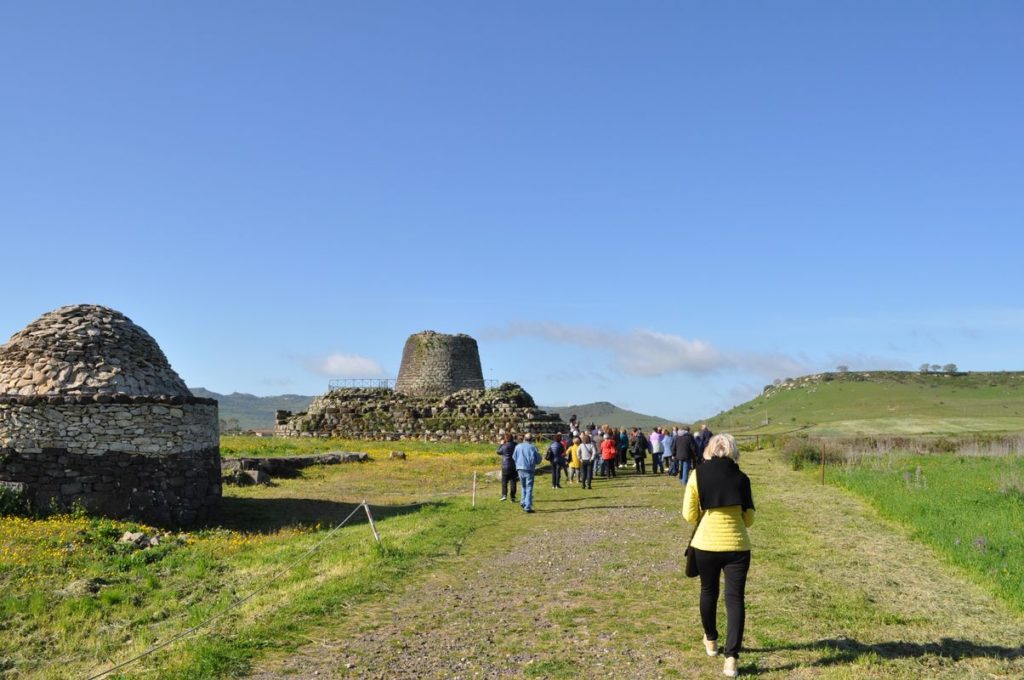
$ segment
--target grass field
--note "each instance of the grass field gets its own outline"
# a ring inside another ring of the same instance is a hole
[[[243,671],[253,656],[299,643],[334,610],[386,590],[413,568],[421,569],[436,558],[454,552],[466,537],[493,520],[494,507],[469,508],[473,472],[492,470],[495,458],[489,447],[453,454],[448,447],[419,445],[407,460],[310,468],[302,478],[279,481],[274,487],[225,488],[224,511],[218,526],[164,536],[160,546],[138,551],[117,542],[124,530],[158,532],[149,526],[71,515],[42,519],[0,518],[0,673],[11,677],[80,678],[129,656],[223,609],[234,599],[260,586],[259,596],[215,624],[211,634],[177,644],[173,651],[158,653],[139,666],[151,677],[221,677]],[[378,550],[362,513],[294,571],[267,584],[264,580],[319,541],[363,499],[368,499],[386,539],[385,550]],[[225,449],[252,452],[249,446],[228,439]],[[289,450],[307,451],[315,440],[298,440]],[[360,449],[391,450],[387,444]],[[333,441],[327,448],[346,448]]]
[[[714,431],[774,433],[800,428],[817,435],[886,434],[951,434],[973,432],[1024,432],[1024,373],[923,374],[906,372],[874,372],[868,373],[824,374],[799,378],[778,386],[771,386],[757,397],[709,420]]]
[[[1024,547],[1024,458],[1015,455],[965,457],[952,454],[920,456],[893,452],[882,456],[865,456],[855,464],[828,469],[829,479],[867,499],[884,516],[908,527],[913,537],[932,547],[948,561],[1024,613]]]
[[[174,635],[255,590],[256,596],[203,631],[129,668],[121,677],[190,678],[308,676],[377,677],[717,678],[721,662],[705,658],[699,647],[696,584],[678,571],[687,528],[680,518],[681,486],[673,478],[630,475],[595,482],[593,493],[574,487],[553,491],[539,479],[536,515],[526,515],[510,503],[497,503],[497,483],[481,475],[479,505],[469,507],[471,476],[496,469],[493,446],[453,451],[451,446],[294,440],[274,443],[278,455],[318,447],[370,451],[372,462],[312,468],[270,487],[227,488],[221,525],[167,537],[159,547],[137,552],[116,543],[123,530],[147,527],[75,516],[36,519],[0,518],[0,675],[13,678],[82,678]],[[968,563],[936,560],[929,537],[894,513],[882,517],[847,489],[818,485],[806,472],[794,471],[771,450],[744,453],[744,466],[753,477],[759,516],[752,532],[757,556],[748,592],[748,650],[741,663],[744,674],[773,678],[1011,678],[1024,676],[1024,621],[1012,596],[1013,581],[996,579]],[[911,462],[892,460],[892,495],[900,496],[899,484],[927,485],[924,509],[909,505],[907,513],[934,512],[945,484],[963,478]],[[365,497],[371,504],[385,542],[379,550],[362,516],[334,536],[302,566],[278,578],[269,578],[319,541]],[[973,541],[965,553],[1020,563],[1009,534],[984,529],[985,551],[974,546],[974,527],[955,535]],[[1015,502],[1014,468],[978,473],[1008,505]],[[251,454],[263,441],[225,439],[225,450]],[[386,451],[406,449],[408,461],[387,460]],[[957,503],[972,505],[975,491],[963,492]]]

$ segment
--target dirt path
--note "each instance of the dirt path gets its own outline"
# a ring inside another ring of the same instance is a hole
[[[284,677],[409,678],[668,678],[721,677],[721,661],[706,658],[700,648],[696,582],[682,576],[679,566],[688,529],[680,517],[682,487],[673,479],[629,474],[610,481],[597,479],[593,492],[571,487],[553,491],[538,478],[537,513],[525,516],[515,504],[507,504],[507,522],[465,544],[460,554],[387,598],[338,613],[336,626],[289,658],[272,661],[253,676],[260,679]],[[981,590],[953,574],[931,554],[852,496],[831,487],[822,488],[755,452],[742,461],[753,480],[759,513],[754,529],[755,556],[748,589],[747,651],[741,660],[741,673],[772,678],[1024,677],[1024,621]]]

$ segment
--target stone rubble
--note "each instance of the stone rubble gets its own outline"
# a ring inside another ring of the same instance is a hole
[[[546,437],[559,432],[567,433],[568,427],[558,415],[538,409],[532,397],[516,383],[505,383],[497,388],[484,390],[467,389],[439,397],[412,396],[382,388],[345,388],[333,390],[315,399],[306,412],[293,415],[285,410],[277,412],[276,436],[293,437],[309,436],[392,441],[407,439],[435,441],[491,442],[506,432],[520,435],[527,432]]]

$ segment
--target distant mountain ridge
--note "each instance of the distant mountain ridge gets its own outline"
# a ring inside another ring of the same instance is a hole
[[[273,428],[276,410],[288,410],[296,413],[305,411],[315,396],[288,394],[260,397],[245,393],[220,394],[201,387],[189,388],[195,396],[216,399],[219,403],[219,418],[227,423],[236,420],[238,427],[244,430]],[[539,406],[543,410],[558,414],[567,422],[571,415],[576,414],[580,422],[586,425],[592,422],[598,425],[607,424],[613,427],[628,427],[637,426],[647,430],[653,427],[674,423],[673,420],[639,413],[617,407],[609,402],[593,402],[595,403],[564,406]]]
[[[583,425],[595,424],[599,426],[604,424],[618,428],[624,428],[636,426],[646,430],[660,426],[675,424],[675,420],[643,414],[620,408],[609,402],[602,401],[585,404],[562,406],[540,406],[544,411],[558,413],[567,423],[571,415],[575,414]]]
[[[189,388],[195,396],[216,399],[219,403],[219,419],[229,423],[237,419],[237,426],[242,430],[259,429],[272,429],[275,424],[274,418],[276,410],[288,410],[294,412],[305,411],[314,398],[313,396],[289,394],[261,397],[250,394],[236,392],[226,395],[199,388]]]

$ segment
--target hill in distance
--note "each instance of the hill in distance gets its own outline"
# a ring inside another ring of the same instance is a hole
[[[571,415],[577,415],[579,422],[584,426],[594,423],[599,426],[604,424],[618,428],[624,428],[636,426],[646,431],[654,427],[675,424],[673,420],[639,413],[620,408],[608,402],[596,402],[586,404],[563,406],[539,406],[546,411],[556,413],[567,423]]]
[[[810,434],[828,436],[868,434],[877,435],[903,435],[1018,432],[1024,431],[1024,372],[921,373],[917,372],[876,371],[871,372],[825,373],[806,376],[767,387],[760,396],[708,420],[715,432],[770,434],[803,428]]]
[[[295,412],[305,411],[315,397],[292,394],[262,397],[244,393],[220,394],[201,388],[189,388],[195,396],[216,399],[219,403],[219,418],[227,422],[237,420],[239,428],[244,430],[257,429],[272,429],[275,424],[275,412],[280,409]]]

